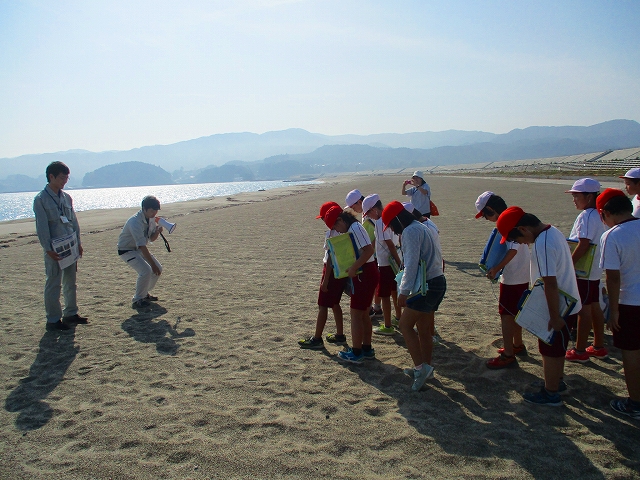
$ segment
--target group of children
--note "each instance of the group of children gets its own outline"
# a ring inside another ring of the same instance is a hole
[[[555,332],[548,344],[540,340],[538,347],[543,360],[544,385],[539,392],[523,394],[525,402],[559,407],[567,387],[563,379],[565,361],[584,363],[592,358],[605,359],[609,356],[604,344],[605,319],[601,306],[601,276],[605,273],[609,305],[609,322],[614,346],[621,350],[629,398],[611,400],[613,410],[640,419],[640,255],[640,203],[640,168],[633,168],[622,177],[631,201],[622,190],[608,188],[600,193],[600,182],[589,178],[580,179],[568,190],[579,213],[568,238],[556,228],[515,206],[509,207],[501,197],[489,191],[482,193],[476,201],[476,216],[494,222],[508,253],[485,273],[492,280],[499,276],[500,286],[499,305],[503,342],[497,356],[486,361],[487,368],[498,369],[516,365],[516,357],[527,354],[520,327],[515,321],[522,295],[537,282],[542,285],[549,314],[548,329]],[[351,294],[351,347],[337,354],[341,360],[357,363],[376,356],[371,343],[372,333],[394,334],[396,325],[404,338],[415,367],[404,371],[413,378],[412,390],[418,391],[434,373],[432,363],[433,319],[446,290],[443,263],[437,228],[414,204],[392,201],[384,207],[378,195],[362,196],[358,189],[347,194],[345,211],[335,202],[324,203],[317,218],[322,218],[328,228],[326,238],[348,232],[352,233],[360,255],[345,279],[336,279],[325,247],[323,274],[318,300],[319,310],[314,336],[299,341],[301,348],[323,348],[322,332],[326,323],[329,308],[333,309],[337,332],[326,336],[328,342],[346,345],[339,299],[346,288]],[[403,184],[402,193],[410,196],[431,191],[419,171]],[[376,305],[381,305],[385,325],[373,329],[369,313],[377,313]],[[562,294],[576,300],[571,312],[561,312],[558,304]],[[404,267],[401,279],[397,285],[393,264]],[[573,334],[576,347],[567,349]],[[362,215],[362,224],[349,210]],[[594,344],[587,345],[591,330]],[[575,266],[583,264],[589,267],[584,270]],[[410,182],[414,185],[409,191],[405,188]]]

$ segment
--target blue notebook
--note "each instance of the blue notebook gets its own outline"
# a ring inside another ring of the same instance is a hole
[[[486,244],[481,258],[479,262],[479,268],[485,273],[492,268],[499,264],[504,258],[508,252],[508,248],[506,243],[502,244],[500,242],[502,238],[496,227],[492,231]],[[502,269],[496,276],[493,281],[497,281],[502,272]]]

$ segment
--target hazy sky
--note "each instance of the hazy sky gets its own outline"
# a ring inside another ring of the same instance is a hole
[[[454,129],[500,133],[533,125],[588,125],[619,118],[640,120],[640,0],[440,1],[303,1],[136,1],[26,1],[0,0],[0,157],[74,149],[121,150],[145,145],[164,144],[220,133],[248,131],[258,133],[296,127],[323,134],[435,131]]]

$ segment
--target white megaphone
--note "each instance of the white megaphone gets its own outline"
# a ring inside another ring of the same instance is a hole
[[[172,223],[168,221],[164,218],[162,217],[158,217],[157,222],[158,224],[168,231],[169,235],[170,234],[175,230],[176,224],[177,223]]]

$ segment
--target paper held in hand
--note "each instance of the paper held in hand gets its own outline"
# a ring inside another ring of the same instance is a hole
[[[574,265],[576,276],[580,278],[588,279],[590,275],[592,269],[595,256],[596,246],[595,244],[590,244],[589,247],[585,253]],[[579,243],[578,241],[574,240],[567,239],[567,242],[570,248],[572,255]]]
[[[356,244],[355,239],[351,233],[346,233],[327,239],[327,244],[334,272],[334,277],[338,279],[347,277],[347,269],[355,263],[359,257],[359,251]]]
[[[544,290],[544,284],[542,279],[538,279],[530,290],[527,290],[523,296],[520,307],[515,319],[516,323],[537,337],[545,343],[550,345],[553,340],[554,330],[549,328],[548,324],[550,319],[550,315]],[[564,320],[569,315],[579,300],[560,290],[559,300],[559,309],[560,315]]]
[[[56,238],[51,240],[53,251],[55,252],[61,257],[58,261],[60,268],[62,269],[66,268],[76,262],[80,257],[76,233],[75,231],[70,234]]]

